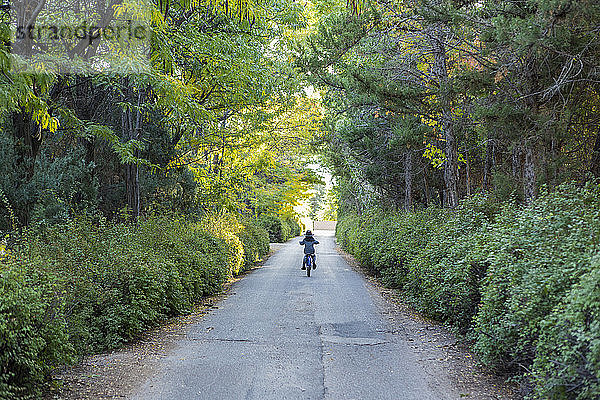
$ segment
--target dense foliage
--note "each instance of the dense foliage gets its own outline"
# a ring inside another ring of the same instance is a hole
[[[292,237],[300,235],[302,229],[299,222],[295,219],[291,217],[282,218],[272,215],[262,215],[258,220],[259,224],[267,231],[271,242],[283,242]]]
[[[440,0],[376,1],[350,1],[364,7],[347,10],[344,2],[314,1],[318,12],[311,30],[298,46],[297,64],[309,74],[309,82],[321,91],[325,110],[325,131],[320,139],[321,149],[342,189],[340,208],[369,208],[369,201],[409,209],[416,205],[435,204],[454,209],[460,199],[484,190],[503,200],[515,197],[521,202],[530,203],[543,185],[552,188],[567,180],[585,181],[590,175],[600,176],[599,93],[600,42],[598,36],[600,5],[596,1],[542,0],[515,1],[511,0],[460,1]]]
[[[0,262],[0,398],[14,398],[37,394],[53,368],[87,354],[117,348],[168,317],[190,312],[201,297],[217,293],[231,276],[251,267],[269,251],[268,236],[264,230],[251,221],[239,222],[230,214],[208,215],[199,222],[188,222],[180,214],[148,216],[136,226],[83,217],[39,231],[26,232]]]
[[[78,69],[64,73],[51,68],[52,63],[39,63],[35,73],[21,73],[21,54],[11,52],[11,31],[7,26],[11,18],[36,22],[65,18],[81,8],[79,1],[31,0],[40,7],[16,7],[0,16],[0,144],[3,156],[0,162],[0,188],[6,198],[0,204],[0,230],[7,231],[14,225],[61,223],[82,212],[101,213],[109,219],[122,219],[128,214],[135,217],[159,210],[173,210],[194,216],[225,210],[253,218],[263,214],[296,217],[290,211],[318,178],[304,165],[305,145],[319,126],[320,114],[316,100],[306,96],[288,59],[291,30],[304,25],[301,6],[268,0],[256,3],[150,1],[140,5],[130,1],[119,7],[99,2],[87,6],[99,8],[85,20],[93,25],[99,17],[104,25],[135,9],[133,19],[144,19],[153,34],[144,60],[120,53],[121,61],[102,57],[101,70]],[[101,51],[82,40],[73,50],[75,58],[86,59],[88,52]],[[35,42],[28,43],[33,53],[49,51],[46,46]]]
[[[598,289],[600,226],[600,185],[590,183],[583,188],[563,184],[552,192],[543,194],[528,207],[520,207],[510,202],[501,205],[494,199],[479,195],[461,203],[455,212],[433,207],[408,213],[376,211],[359,215],[346,215],[338,222],[337,235],[341,244],[387,283],[400,289],[421,312],[438,320],[446,322],[474,340],[474,347],[484,363],[500,371],[522,374],[533,387],[530,397],[538,399],[597,399],[600,388],[600,375],[598,331],[600,324],[600,300]]]

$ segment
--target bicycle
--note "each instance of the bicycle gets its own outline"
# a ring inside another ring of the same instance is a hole
[[[310,254],[305,254],[304,261],[304,262],[306,269],[307,277],[310,277],[311,275],[311,269],[314,269],[314,260],[315,254],[313,253],[308,253]]]

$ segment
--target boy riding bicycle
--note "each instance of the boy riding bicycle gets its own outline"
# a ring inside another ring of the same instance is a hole
[[[306,269],[306,261],[308,256],[312,256],[312,268],[316,270],[316,258],[314,245],[319,244],[319,243],[313,236],[312,232],[309,230],[307,230],[304,239],[300,241],[300,245],[304,245],[304,253],[305,255],[303,259],[303,264],[301,269],[304,270]]]

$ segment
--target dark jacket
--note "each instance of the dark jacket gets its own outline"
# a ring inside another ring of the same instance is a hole
[[[304,254],[314,254],[315,250],[314,245],[319,243],[318,241],[313,238],[315,237],[310,236],[306,236],[300,243],[300,245],[304,245]]]

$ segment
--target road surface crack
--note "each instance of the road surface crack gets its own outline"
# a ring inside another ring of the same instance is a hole
[[[189,338],[189,340],[196,341],[217,342],[238,342],[251,343],[255,343],[255,341],[250,339],[245,339],[225,338]]]
[[[321,384],[323,389],[321,395],[321,399],[325,399],[327,396],[327,389],[325,381],[325,359],[324,361],[325,353],[324,349],[323,330],[323,326],[318,326],[318,333],[320,345],[319,348],[320,353],[321,373]]]

